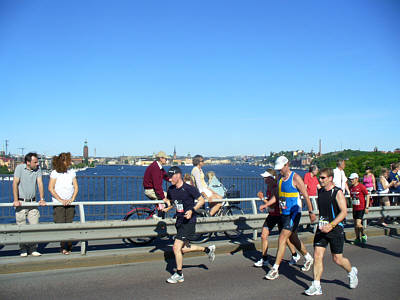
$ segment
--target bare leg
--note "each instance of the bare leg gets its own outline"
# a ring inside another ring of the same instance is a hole
[[[314,280],[316,281],[320,281],[323,271],[323,257],[326,250],[325,248],[321,247],[315,247],[314,250],[314,265],[313,269],[314,275]]]
[[[350,273],[352,268],[351,265],[350,261],[347,258],[343,257],[343,254],[332,254],[333,261],[338,265],[348,272],[349,273]]]
[[[295,231],[290,237],[290,242],[293,243],[293,244],[300,253],[304,256],[308,253],[307,249],[305,247],[304,243],[302,243],[298,237],[297,233]]]
[[[182,249],[184,245],[184,242],[176,238],[173,246],[173,250],[175,257],[176,262],[177,270],[181,271],[183,266],[183,260]]]
[[[217,202],[218,203],[213,203],[213,200],[216,199],[222,199],[222,198],[219,194],[213,193],[211,197],[208,198],[209,206],[211,207],[210,212],[210,216],[214,216],[218,211],[221,208],[222,204],[223,203]]]
[[[284,255],[287,242],[292,233],[292,232],[286,229],[282,229],[282,230],[279,237],[279,241],[276,259],[275,264],[279,266],[282,260]]]
[[[262,255],[264,258],[267,254],[268,246],[268,242],[269,232],[268,228],[264,227],[263,226],[261,237]]]

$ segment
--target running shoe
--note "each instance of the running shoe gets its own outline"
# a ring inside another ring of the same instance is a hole
[[[27,252],[23,252],[19,255],[22,257],[27,257],[28,255],[28,253]]]
[[[322,291],[321,287],[322,286],[316,287],[313,282],[312,284],[306,291],[305,289],[305,294],[309,296],[320,295],[322,295]]]
[[[42,255],[42,254],[36,251],[34,251],[30,254],[33,256],[37,257]]]
[[[167,282],[173,284],[184,282],[184,278],[183,274],[181,275],[177,274],[179,273],[174,273],[171,277],[167,279]]]
[[[295,265],[300,259],[301,257],[298,253],[296,256],[292,256],[291,260],[289,261],[289,265]]]
[[[352,244],[357,245],[361,243],[361,240],[358,238],[356,238],[352,243]]]
[[[269,262],[268,260],[264,260],[262,257],[260,260],[254,263],[254,267],[263,267],[268,266]]]
[[[212,246],[208,246],[209,251],[210,250],[208,254],[207,254],[211,263],[212,262],[215,260],[215,252],[216,246],[214,245],[210,245]]]
[[[367,242],[367,235],[363,235],[361,238],[361,242],[364,244],[368,243]]]
[[[306,261],[301,269],[301,270],[305,272],[309,271],[314,261],[315,260],[311,257],[310,259],[306,260]]]
[[[348,275],[349,279],[349,285],[351,289],[355,289],[357,287],[358,283],[358,279],[357,274],[358,276],[358,271],[356,267],[352,267],[351,271]]]
[[[272,268],[271,270],[270,268],[270,270],[265,277],[266,279],[271,280],[277,279],[279,277],[279,273],[278,270],[276,270]]]

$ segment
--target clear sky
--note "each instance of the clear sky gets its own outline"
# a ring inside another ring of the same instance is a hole
[[[381,150],[392,150],[399,147],[400,81],[400,0],[281,1],[106,1],[0,0],[0,62],[1,140],[10,139],[10,152],[20,153],[19,147],[52,155],[64,151],[81,154],[84,140],[88,139],[89,155],[107,156],[148,154],[162,150],[171,153],[175,144],[178,154],[228,155],[245,154],[262,155],[271,151],[303,149],[318,151],[318,138],[322,138],[323,153],[345,148],[371,150],[376,146]]]

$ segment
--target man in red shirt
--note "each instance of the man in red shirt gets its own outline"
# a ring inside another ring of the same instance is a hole
[[[169,181],[169,178],[166,172],[163,168],[163,165],[165,165],[167,160],[167,156],[165,152],[161,151],[156,155],[156,160],[146,168],[143,180],[143,186],[145,190],[145,195],[151,200],[162,200],[167,203],[167,193],[163,191],[162,185],[163,183],[163,178],[165,181]],[[159,204],[158,207],[159,211],[158,212],[158,216],[160,217],[164,214],[161,210],[165,207],[164,204]]]
[[[307,191],[309,196],[317,196],[317,189],[320,189],[321,187],[318,180],[317,175],[319,170],[317,166],[313,165],[311,167],[310,165],[309,173],[306,173],[304,177],[304,184],[306,185]]]
[[[359,177],[357,173],[352,173],[349,178],[351,180],[352,186],[350,190],[351,200],[353,207],[353,216],[355,227],[356,241],[355,239],[354,243],[361,243],[366,244],[367,240],[367,236],[364,232],[364,227],[363,229],[362,221],[364,213],[368,213],[370,198],[368,191],[364,185],[359,182]]]

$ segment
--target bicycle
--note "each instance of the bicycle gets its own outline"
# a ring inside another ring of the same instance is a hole
[[[157,216],[158,212],[159,212],[158,205],[155,205],[153,209],[147,206],[139,207],[134,207],[132,206],[130,211],[124,216],[123,221],[126,221],[130,219],[133,220],[146,220],[154,218],[155,215],[156,217],[161,219],[165,219],[165,213],[163,213],[161,218]],[[149,243],[153,241],[157,237],[137,237],[135,238],[126,238],[128,241],[134,244],[140,245],[144,245]],[[125,239],[122,240],[125,242]]]
[[[221,207],[214,216],[227,216],[244,215],[243,210],[238,206],[238,202],[232,203],[228,201],[223,201]],[[204,243],[208,241],[212,236],[213,232],[208,233],[199,233],[195,235],[199,236],[191,241],[193,243]],[[234,239],[238,238],[243,234],[243,230],[239,229],[235,229],[237,230],[224,231],[224,234],[230,239]],[[240,198],[240,191],[230,191],[231,188],[234,188],[234,185],[229,189],[225,193],[224,199],[235,198]],[[203,217],[211,217],[209,213],[209,209],[204,209],[202,208],[197,211],[198,216]]]

